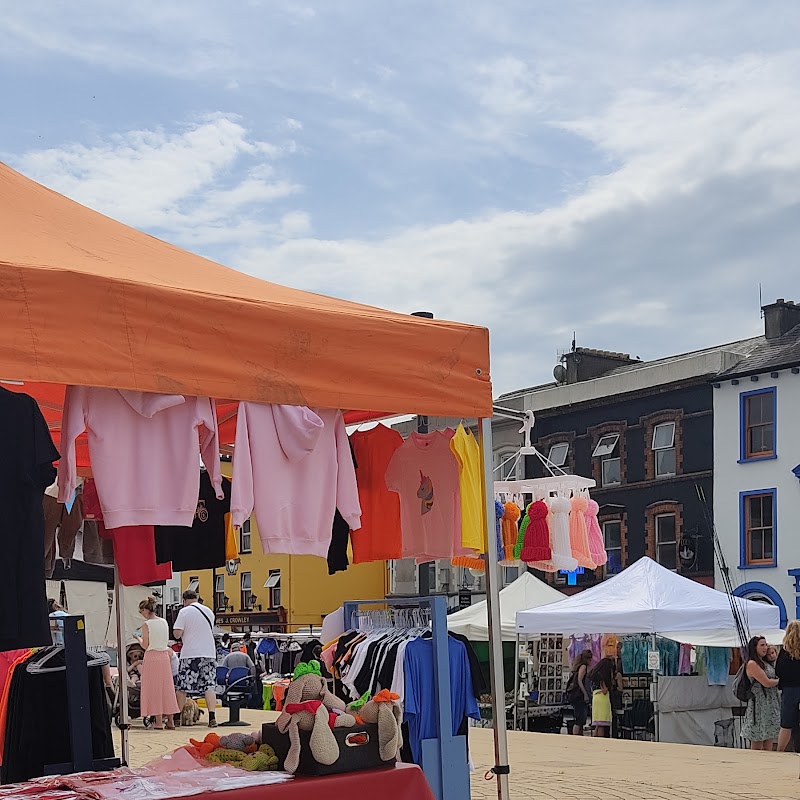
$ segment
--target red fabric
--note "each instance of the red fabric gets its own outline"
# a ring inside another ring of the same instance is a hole
[[[352,533],[351,538],[354,564],[383,560],[399,559],[402,554],[402,540],[400,522],[400,506],[399,495],[386,487],[385,478],[387,467],[395,452],[403,444],[403,438],[398,432],[381,424],[369,430],[358,430],[349,438],[357,466],[356,473],[360,505],[362,512],[360,529]]]
[[[154,530],[154,526],[129,526],[107,530],[113,540],[115,561],[118,568],[120,580],[123,585],[132,586],[168,580],[172,577],[171,562],[157,564],[156,560]]]
[[[390,768],[311,778],[298,777],[287,783],[268,787],[256,787],[218,792],[211,792],[193,796],[193,800],[262,800],[268,795],[270,800],[307,800],[311,797],[318,797],[327,800],[352,800],[357,797],[385,797],[394,800],[436,800],[420,768],[410,764],[397,764],[394,768]]]
[[[93,478],[88,478],[84,481],[82,497],[83,507],[83,519],[94,520],[100,522],[104,520],[95,482]]]

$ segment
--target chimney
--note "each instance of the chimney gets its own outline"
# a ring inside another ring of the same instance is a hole
[[[618,367],[639,362],[638,359],[634,359],[628,354],[583,348],[578,348],[563,355],[566,371],[566,383],[570,384],[597,378]]]
[[[762,307],[765,321],[765,336],[767,340],[773,340],[781,337],[800,324],[800,306],[792,301],[786,301],[780,297],[776,302]]]

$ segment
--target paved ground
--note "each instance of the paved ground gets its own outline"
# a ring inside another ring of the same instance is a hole
[[[509,733],[512,798],[516,800],[710,800],[796,800],[800,797],[800,758],[793,754],[759,753],[719,748],[604,740],[539,734]],[[138,719],[131,734],[131,765],[138,766],[187,742],[190,736],[202,739],[208,729],[204,725],[172,732],[145,731]],[[476,770],[472,778],[472,800],[493,800],[496,796],[495,785],[483,779],[485,771],[493,762],[492,730],[476,729],[470,732],[471,751]],[[254,728],[278,715],[246,710],[242,715]],[[247,728],[217,728],[218,733]],[[225,719],[227,712],[222,711],[219,719]]]

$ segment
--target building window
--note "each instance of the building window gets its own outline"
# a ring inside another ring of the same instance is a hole
[[[512,567],[503,567],[503,585],[507,586],[515,581],[519,576],[519,567],[514,566]]]
[[[170,590],[170,601],[172,605],[180,603],[180,592],[179,588],[171,587]]]
[[[281,571],[277,569],[269,571],[268,579],[263,586],[269,590],[269,607],[272,609],[279,608],[281,604]]]
[[[601,436],[593,452],[592,457],[600,459],[601,463],[601,482],[603,487],[615,486],[621,484],[621,459],[618,451],[620,436],[619,432]]]
[[[740,555],[740,567],[768,567],[777,565],[776,489],[742,493],[740,497],[741,530]]]
[[[548,458],[552,465],[558,467],[563,468],[566,462],[569,451],[569,443],[565,442],[557,443],[551,446],[549,451]]]
[[[663,567],[676,572],[678,568],[678,555],[677,548],[678,544],[676,518],[676,514],[659,514],[655,518],[656,559]]]
[[[215,574],[214,579],[214,607],[216,612],[222,612],[226,610],[226,600],[224,588],[224,574]]]
[[[508,481],[511,480],[519,480],[523,478],[524,464],[524,458],[519,453],[519,448],[506,448],[494,452],[494,480]]]
[[[741,394],[740,418],[741,436],[741,461],[756,460],[776,457],[776,416],[777,396],[776,389],[774,387]]]
[[[241,598],[241,611],[248,611],[252,609],[253,602],[252,587],[252,574],[249,572],[244,572],[240,574]]]
[[[652,445],[655,461],[655,478],[672,477],[676,475],[676,457],[675,438],[676,422],[665,422],[654,426],[653,432]]]
[[[244,520],[244,522],[240,530],[240,543],[239,550],[240,554],[251,552],[251,524],[250,519]]]
[[[199,588],[199,577],[195,576],[190,576],[186,591],[198,592]]]
[[[610,520],[602,523],[602,528],[605,548],[607,553],[607,562],[605,566],[605,575],[613,575],[621,572],[623,568],[622,557],[622,525],[621,520]]]

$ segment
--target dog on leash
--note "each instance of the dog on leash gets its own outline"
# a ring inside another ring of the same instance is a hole
[[[204,712],[193,699],[187,698],[187,699],[180,716],[181,720],[180,722],[181,726],[191,726],[195,725],[199,722],[201,717]]]

